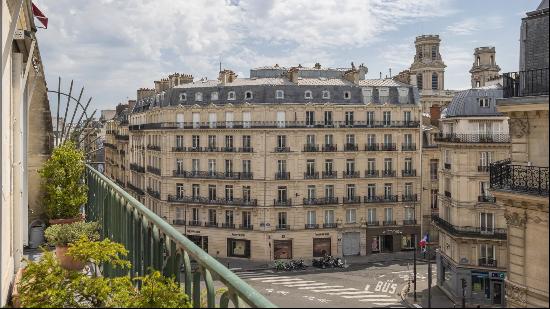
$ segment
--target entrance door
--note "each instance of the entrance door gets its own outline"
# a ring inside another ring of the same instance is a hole
[[[313,241],[313,257],[321,257],[327,255],[331,255],[331,238],[314,238]]]
[[[393,235],[384,235],[383,238],[383,243],[382,248],[384,252],[393,252]]]
[[[274,240],[273,245],[274,243],[274,259],[291,259],[292,257],[292,241],[290,240]]]
[[[347,256],[350,255],[360,255],[360,233],[358,232],[355,232],[351,233],[344,233],[343,235],[342,246],[343,255]]]
[[[492,304],[502,305],[502,282],[498,281],[493,281],[493,287]]]

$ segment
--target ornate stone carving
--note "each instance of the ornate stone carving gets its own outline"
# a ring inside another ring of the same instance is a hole
[[[506,211],[504,215],[508,226],[509,225],[520,227],[525,227],[525,225],[527,221],[527,216],[525,212],[522,214],[515,212]]]
[[[527,290],[526,288],[506,280],[505,283],[505,287],[506,299],[513,302],[522,304],[526,304],[527,302]]]
[[[509,120],[509,124],[510,132],[514,137],[519,138],[520,138],[529,133],[529,123],[527,119],[515,118],[513,118]]]

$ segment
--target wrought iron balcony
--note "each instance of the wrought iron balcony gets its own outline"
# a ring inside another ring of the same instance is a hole
[[[491,196],[482,195],[478,196],[478,202],[493,203],[497,202],[496,201],[496,198],[492,196]]]
[[[290,230],[290,225],[286,224],[277,224],[276,227],[277,230]]]
[[[395,177],[396,175],[396,171],[394,170],[383,170],[382,173],[382,177]]]
[[[405,169],[403,170],[402,171],[402,177],[416,177],[416,169]]]
[[[347,144],[344,144],[344,151],[358,151],[358,144],[349,143],[345,143]]]
[[[482,172],[485,173],[489,172],[490,166],[478,166],[478,172]]]
[[[168,195],[167,201],[173,203],[196,204],[218,205],[227,206],[242,206],[246,207],[251,206],[257,206],[257,199],[230,198],[221,198],[211,199],[207,197],[193,196],[186,196]]]
[[[366,225],[368,226],[366,227],[376,227],[380,225],[380,222],[378,221],[367,221]]]
[[[123,244],[128,250],[128,259],[133,262],[130,274],[137,276],[143,276],[151,269],[157,270],[167,276],[175,278],[176,282],[184,282],[184,291],[195,304],[199,304],[202,288],[192,282],[198,283],[204,280],[206,295],[206,307],[213,308],[217,306],[228,307],[229,299],[234,302],[233,306],[240,306],[244,303],[251,307],[275,307],[272,303],[236,275],[183,235],[180,231],[158,216],[98,171],[87,165],[86,170],[86,181],[89,188],[85,212],[87,221],[98,221],[102,227],[102,236],[107,236],[113,241]],[[219,282],[227,287],[227,291],[222,294],[220,299],[216,301],[216,291],[213,278],[217,278]],[[113,269],[107,268],[101,274],[106,277],[111,277],[119,275]],[[191,260],[195,261],[198,267],[191,268]],[[147,247],[147,250],[138,249]]]
[[[405,143],[403,144],[402,145],[401,150],[404,151],[416,151],[416,144],[414,143]]]
[[[160,199],[160,192],[152,189],[153,188],[147,188],[147,193],[151,196],[157,199]]]
[[[352,196],[350,197],[344,197],[343,199],[343,203],[346,204],[357,204],[361,202],[361,200],[360,196]]]
[[[248,230],[253,230],[253,225],[247,224],[246,225],[240,224],[239,227],[239,229]]]
[[[393,226],[397,225],[396,221],[394,220],[384,220],[383,222],[383,226]]]
[[[434,135],[434,140],[438,142],[457,143],[510,143],[510,134],[494,134],[490,133],[484,134],[463,134],[449,133],[445,134],[443,133],[439,133]]]
[[[380,148],[379,144],[375,143],[371,143],[373,144],[365,144],[365,151],[379,151],[380,149]]]
[[[304,175],[304,179],[318,179],[319,177],[319,172],[305,172]]]
[[[181,219],[174,219],[173,221],[172,219],[172,224],[175,225],[186,225],[185,222],[185,220]]]
[[[440,228],[451,234],[455,236],[490,239],[507,240],[507,233],[506,229],[502,228],[494,228],[490,229],[484,228],[483,230],[479,227],[461,227],[453,225],[438,216],[433,213],[431,217],[434,224]]]
[[[145,173],[145,168],[142,166],[137,165],[139,164],[131,163],[130,166],[130,170],[135,171],[141,173]]]
[[[220,150],[220,148],[219,147],[208,145],[210,146],[205,147],[204,150],[204,151],[209,152],[219,152]]]
[[[549,68],[542,68],[540,69],[535,69],[524,71],[504,73],[503,76],[503,97],[506,98],[517,97],[532,96],[549,95]]]
[[[519,165],[512,165],[509,160],[492,163],[490,166],[490,187],[495,190],[515,192],[532,195],[547,196],[549,195],[549,167],[543,167]]]
[[[161,170],[158,168],[153,167],[151,166],[147,166],[147,172],[149,172],[160,176],[161,174]]]
[[[345,178],[359,178],[360,176],[360,172],[358,171],[343,171],[343,173],[342,177]]]
[[[396,195],[384,195],[382,196],[365,196],[363,197],[364,203],[383,203],[394,202],[398,202],[398,196]]]
[[[317,229],[319,228],[319,224],[305,224],[305,229]]]
[[[238,148],[234,147],[224,147],[220,149],[222,150],[220,151],[225,152],[237,152]]]
[[[274,150],[274,152],[290,152],[290,147],[275,147]]]
[[[135,186],[132,184],[128,182],[127,184],[127,188],[131,189],[133,191],[137,194],[142,196],[145,195],[144,191],[136,186]]]
[[[417,224],[416,220],[412,219],[410,220],[403,220],[403,225],[415,225]]]
[[[218,223],[213,221],[208,221],[210,222],[205,222],[204,226],[207,227],[212,227],[217,228],[219,227]]]
[[[401,200],[404,202],[409,202],[418,201],[418,195],[416,194],[409,194],[405,195],[402,195]]]
[[[384,151],[396,151],[397,149],[397,147],[395,143],[382,143],[381,145],[381,149]]]
[[[275,206],[292,206],[292,201],[291,199],[287,199],[283,200],[274,199],[273,204]]]
[[[240,152],[245,153],[250,153],[254,152],[254,151],[253,147],[241,147],[237,150]]]
[[[337,228],[337,223],[324,223],[323,226],[323,228]]]
[[[304,150],[302,151],[307,152],[318,152],[319,150],[319,146],[317,145],[309,144],[305,144],[304,146]]]
[[[337,172],[335,171],[323,171],[322,174],[322,178],[324,179],[337,178]]]
[[[275,179],[280,180],[290,179],[290,172],[279,172],[275,173]]]
[[[338,198],[336,197],[326,197],[322,198],[304,198],[303,201],[303,205],[323,205],[338,204]]]
[[[194,146],[190,146],[192,147],[187,147],[187,152],[203,152],[207,151],[206,148],[207,147]]]
[[[478,261],[478,266],[487,267],[491,267],[496,268],[497,266],[497,260],[489,258],[480,258]]]
[[[379,177],[379,171],[377,170],[366,170],[365,173],[365,178],[375,178]]]
[[[115,137],[115,139],[119,140],[128,141],[129,139],[129,135],[120,135],[116,134]]]
[[[194,220],[190,220],[192,221],[188,221],[188,225],[191,226],[202,226],[202,221]]]
[[[227,223],[225,222],[223,223],[222,224],[222,228],[233,229],[237,228],[236,227],[235,224],[231,223]]]
[[[157,145],[149,145],[151,144],[147,145],[147,149],[151,150],[160,151],[161,149],[161,147]]]
[[[212,179],[224,179],[237,180],[242,179],[240,180],[252,179],[252,173],[230,172],[225,172],[203,171],[183,171],[173,170],[173,177],[184,178],[189,178]]]
[[[326,144],[322,145],[322,151],[325,152],[336,152],[337,150],[337,145],[335,144]]]

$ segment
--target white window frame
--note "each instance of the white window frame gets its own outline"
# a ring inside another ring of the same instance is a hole
[[[377,221],[377,219],[376,208],[368,208],[367,213],[367,223],[372,223]]]
[[[313,98],[312,93],[312,91],[308,90],[307,89],[304,93],[304,99],[311,99]]]
[[[284,91],[282,90],[276,90],[276,99],[284,99]]]
[[[250,91],[246,91],[245,94],[245,99],[253,99],[253,92],[249,90]],[[247,96],[250,95],[250,97]]]
[[[202,92],[196,92],[195,95],[195,101],[201,101],[203,100],[203,96]]]
[[[325,222],[323,223],[331,224],[335,223],[335,211],[331,209],[329,210],[325,210],[324,216],[325,218]]]
[[[356,223],[356,219],[357,209],[353,208],[349,208],[351,209],[346,209],[346,223],[351,224],[352,224]]]
[[[236,100],[236,95],[235,91],[229,91],[227,96],[227,100]]]
[[[314,210],[308,210],[306,214],[306,224],[316,224],[316,211]]]
[[[213,91],[215,92],[211,92],[211,100],[214,101],[218,100],[219,99],[219,95],[217,91]]]
[[[349,91],[345,91],[344,94],[344,99],[349,100],[351,99],[351,92]]]
[[[330,91],[326,90],[323,90],[322,93],[322,98],[325,99],[330,99]]]
[[[185,92],[183,92],[179,94],[179,100],[180,102],[188,100],[187,99],[187,93]]]

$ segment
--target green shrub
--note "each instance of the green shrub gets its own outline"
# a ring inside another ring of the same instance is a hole
[[[95,222],[81,222],[83,221],[69,224],[61,224],[53,225],[49,227],[45,230],[45,237],[50,245],[61,246],[66,246],[79,240],[83,238],[93,241],[98,240],[100,237],[99,232],[100,228],[99,223]]]
[[[74,218],[79,214],[80,206],[86,203],[87,199],[87,187],[83,182],[83,175],[85,168],[84,160],[85,156],[81,150],[77,149],[75,143],[71,141],[67,141],[54,149],[50,158],[45,162],[43,167],[39,171],[43,181],[43,185],[45,192],[44,202],[46,209],[46,214],[49,219],[61,219]]]
[[[18,286],[20,300],[22,307],[37,308],[116,308],[173,307],[190,308],[191,304],[188,297],[173,279],[162,276],[158,271],[154,271],[146,276],[132,280],[128,275],[111,278],[97,276],[98,272],[94,270],[91,274],[63,269],[55,258],[53,252],[45,252],[41,260],[37,262],[29,261]],[[130,262],[126,261],[127,251],[122,245],[106,239],[102,241],[91,241],[83,238],[71,244],[67,254],[71,255],[88,262],[94,262],[127,269],[131,266]],[[141,289],[137,289],[133,284],[138,280],[141,284]]]

